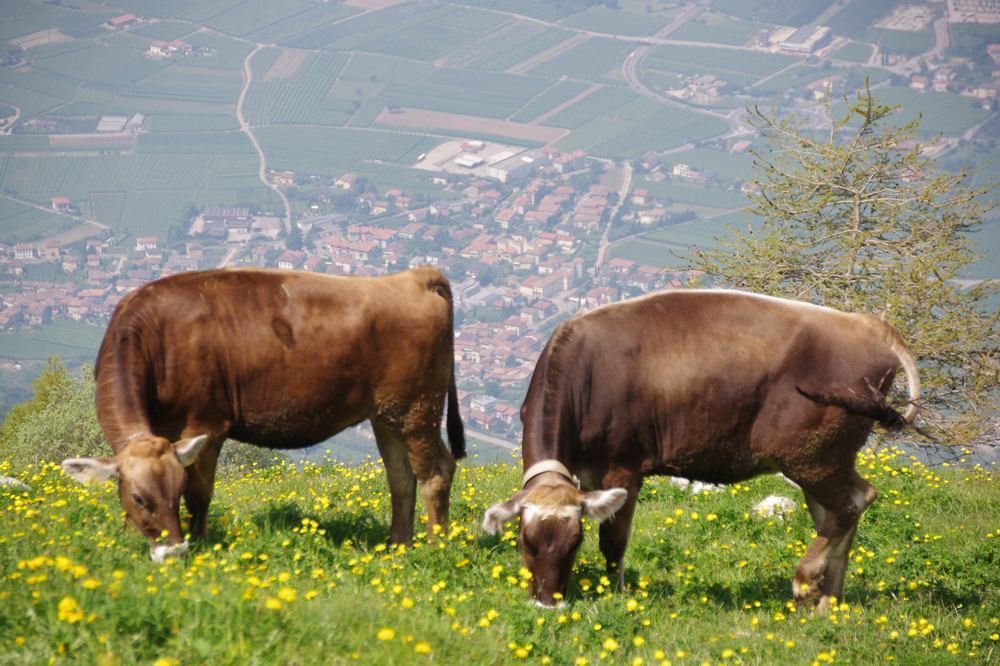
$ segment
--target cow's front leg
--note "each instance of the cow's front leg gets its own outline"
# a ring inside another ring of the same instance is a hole
[[[184,493],[185,503],[191,515],[189,530],[190,535],[194,538],[205,538],[207,534],[207,519],[209,507],[214,493],[214,483],[219,455],[224,437],[218,436],[212,436],[202,451],[191,465],[186,468],[188,477]]]
[[[396,544],[407,543],[412,539],[415,504],[416,478],[411,467],[406,445],[388,426],[372,422],[379,451],[386,469],[391,498],[392,512],[390,534],[390,542]]]
[[[618,477],[610,481],[610,486],[625,487],[628,491],[628,496],[623,506],[610,518],[600,524],[599,533],[600,549],[605,558],[608,578],[615,582],[616,590],[620,592],[625,591],[624,567],[624,555],[627,548],[640,482],[633,479],[625,480]],[[605,481],[605,487],[609,487],[609,482]]]

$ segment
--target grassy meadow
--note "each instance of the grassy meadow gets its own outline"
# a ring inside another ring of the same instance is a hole
[[[113,484],[84,488],[63,475],[55,464],[43,464],[18,474],[30,491],[0,490],[0,663],[341,663],[656,663],[997,663],[1000,634],[1000,503],[995,469],[927,467],[897,450],[862,453],[859,469],[882,493],[865,516],[853,549],[844,598],[828,616],[815,616],[790,604],[790,577],[814,533],[799,492],[775,477],[765,477],[695,496],[655,478],[644,486],[627,559],[628,593],[611,593],[597,547],[596,526],[589,523],[566,607],[551,612],[527,603],[526,572],[519,568],[514,524],[499,538],[484,535],[478,526],[485,508],[518,489],[519,464],[461,465],[453,487],[451,533],[430,538],[420,530],[409,547],[386,547],[390,503],[384,472],[377,462],[348,468],[334,463],[251,471],[219,480],[210,520],[211,535],[186,558],[154,565],[136,531],[122,529],[122,514]],[[794,496],[800,507],[783,520],[753,515],[753,505],[771,493]],[[12,474],[9,464],[0,463],[0,474]]]

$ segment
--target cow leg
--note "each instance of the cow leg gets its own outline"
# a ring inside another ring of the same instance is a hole
[[[205,538],[207,534],[207,519],[209,506],[214,492],[214,485],[217,463],[224,437],[212,437],[192,464],[187,467],[187,481],[184,493],[185,504],[192,516],[189,531],[193,538]],[[192,430],[190,434],[186,432],[182,437],[195,436],[205,431]]]
[[[830,557],[823,583],[820,599],[820,607],[828,606],[831,598],[843,599],[843,583],[848,563],[848,558],[861,516],[877,497],[877,490],[854,472],[853,476],[850,497],[851,501],[857,509],[856,517],[842,539],[832,545]]]
[[[845,483],[826,483],[814,488],[803,489],[816,526],[817,536],[797,566],[793,586],[793,596],[798,605],[812,600],[817,602],[816,611],[821,613],[829,610],[831,598],[842,598],[843,581],[847,565],[847,558],[861,515],[877,496],[875,489],[852,470]]]
[[[610,518],[601,523],[599,529],[599,541],[600,549],[605,558],[608,578],[613,580],[617,591],[625,592],[624,565],[624,557],[627,547],[640,484],[630,480],[622,483],[620,479],[611,484],[616,487],[625,487],[628,491],[628,497],[624,505]]]
[[[390,543],[407,543],[412,539],[415,502],[416,483],[405,445],[387,426],[373,422],[373,426],[379,451],[385,467],[390,490],[392,513],[390,533]]]
[[[428,517],[428,534],[432,536],[437,533],[447,534],[449,515],[449,504],[451,484],[455,469],[455,461],[441,440],[439,421],[437,426],[423,428],[407,436],[410,463],[420,485],[421,494]]]

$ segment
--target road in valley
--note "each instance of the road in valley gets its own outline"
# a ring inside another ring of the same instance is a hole
[[[593,274],[596,276],[600,271],[606,257],[609,241],[609,234],[615,218],[620,208],[625,202],[631,187],[631,183],[633,175],[633,170],[631,165],[628,161],[624,161],[622,165],[625,174],[618,191],[619,197],[618,201],[610,212],[608,222],[602,235],[594,268]]]
[[[243,105],[252,82],[252,69],[250,65],[253,56],[262,49],[270,45],[264,44],[257,44],[255,48],[247,55],[243,62],[243,86],[239,95],[236,107],[236,115],[242,131],[248,136],[258,155],[259,161],[259,168],[258,175],[261,182],[279,196],[284,205],[284,227],[288,233],[292,228],[291,211],[291,206],[284,192],[267,178],[266,156],[245,117],[243,111]]]

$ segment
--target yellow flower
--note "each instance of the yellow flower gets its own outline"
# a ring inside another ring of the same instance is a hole
[[[290,603],[296,600],[297,594],[296,589],[288,587],[284,587],[279,590],[277,594],[279,598],[283,601]]]
[[[431,644],[426,641],[418,641],[414,646],[414,651],[419,654],[430,654],[432,650]]]
[[[274,597],[268,597],[265,601],[265,607],[270,610],[279,610],[282,606],[282,602]]]
[[[154,666],[179,666],[180,662],[178,659],[171,657],[160,657],[154,661]]]
[[[609,652],[613,652],[617,650],[619,646],[618,642],[613,638],[608,637],[603,643],[603,647]]]
[[[68,596],[59,601],[58,608],[58,620],[72,624],[78,622],[83,618],[83,612],[74,598]]]
[[[376,638],[381,641],[387,641],[392,640],[395,636],[395,631],[390,628],[382,628],[376,633]]]

